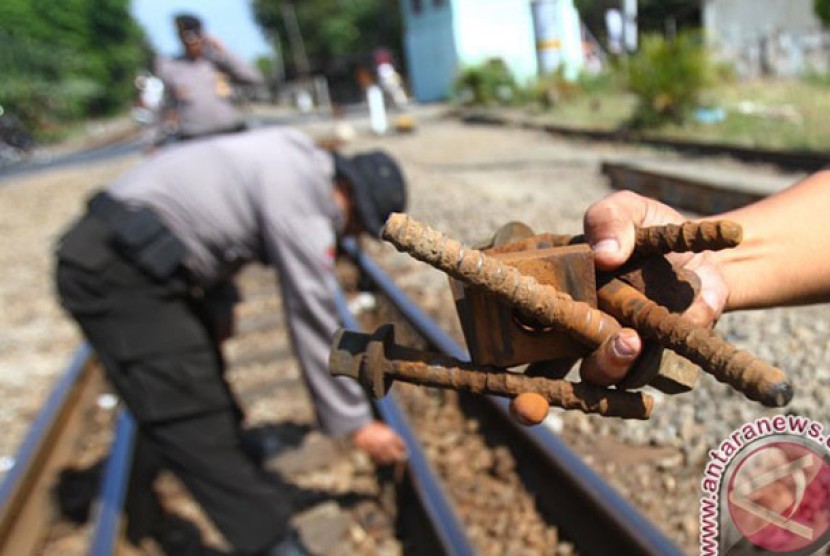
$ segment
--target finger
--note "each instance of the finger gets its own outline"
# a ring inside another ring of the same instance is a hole
[[[390,442],[382,448],[381,459],[384,464],[390,464],[403,460],[405,455],[405,449],[399,446],[397,442]]]
[[[616,268],[625,262],[633,251],[635,239],[635,223],[625,203],[629,203],[619,193],[592,205],[586,212],[584,218],[584,229],[586,237],[595,254],[595,262],[598,269],[603,270],[610,270]]]
[[[509,409],[511,417],[519,423],[528,426],[536,425],[542,422],[547,416],[550,409],[550,405],[546,398],[536,393],[523,393],[510,400]]]
[[[606,386],[618,383],[625,377],[631,366],[639,355],[642,349],[642,341],[635,330],[628,328],[624,328],[608,339],[597,349],[583,360],[580,370],[580,374],[583,380],[601,386]]]
[[[636,238],[635,227],[660,225],[681,222],[685,219],[676,211],[668,206],[630,191],[620,191],[589,207],[584,216],[584,229],[587,240],[594,250],[597,268],[601,270],[613,270],[625,262],[632,254]]]
[[[396,440],[394,444],[394,457],[395,461],[402,461],[406,460],[408,456],[406,444],[400,437],[396,437]]]

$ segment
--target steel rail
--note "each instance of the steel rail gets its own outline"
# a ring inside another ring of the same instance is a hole
[[[534,452],[536,463],[545,463],[545,471],[534,485],[547,491],[537,499],[543,500],[555,516],[558,525],[577,547],[589,554],[678,555],[683,553],[658,528],[644,517],[626,500],[592,470],[569,448],[545,427],[526,428],[513,423],[508,414],[505,400],[488,398],[490,405],[496,408],[502,419],[509,423],[512,437],[525,439]],[[420,334],[435,348],[458,359],[468,360],[468,353],[451,338],[390,279],[379,266],[360,250],[354,241],[344,241],[344,250],[390,300],[412,326]]]
[[[630,190],[661,201],[675,208],[688,210],[702,214],[716,214],[739,208],[763,199],[769,194],[763,192],[740,189],[733,187],[720,187],[712,182],[673,174],[655,169],[645,169],[630,164],[604,161],[601,166],[601,173],[608,177],[612,188]]]
[[[628,144],[636,144],[669,149],[686,154],[702,156],[727,156],[745,162],[772,164],[784,169],[812,172],[822,169],[830,162],[830,153],[804,150],[789,150],[745,147],[733,144],[652,137],[631,131],[582,128],[534,122],[531,118],[512,118],[491,113],[474,112],[460,115],[463,122],[473,124],[512,126],[543,131],[553,135],[559,135],[565,137]]]
[[[43,517],[49,515],[53,505],[51,494],[57,474],[70,457],[78,435],[83,409],[91,404],[103,383],[99,372],[92,364],[92,349],[84,342],[75,352],[67,369],[55,385],[29,430],[18,451],[12,468],[0,487],[0,555],[20,556],[35,553],[50,524]]]
[[[375,402],[375,406],[382,419],[402,437],[407,446],[408,458],[407,464],[408,474],[417,497],[427,515],[427,523],[435,539],[433,543],[444,555],[472,555],[476,553],[438,478],[428,462],[425,454],[417,440],[401,409],[393,396],[388,396]],[[361,330],[360,326],[350,312],[342,290],[337,290],[335,298],[338,314],[344,327],[353,330]]]
[[[119,541],[119,533],[122,527],[122,517],[133,465],[137,429],[135,421],[127,409],[123,409],[119,412],[114,432],[114,438],[101,480],[100,493],[93,521],[92,534],[89,552],[89,556],[108,556],[117,552]]]
[[[50,493],[56,476],[68,458],[71,446],[77,439],[77,434],[70,434],[80,418],[80,413],[93,402],[93,395],[99,394],[100,374],[93,366],[94,354],[88,343],[84,342],[78,348],[71,359],[67,369],[57,383],[31,427],[17,454],[14,466],[0,487],[0,554],[19,555],[36,553],[45,533],[50,525],[44,516],[49,515],[52,505]],[[123,410],[119,414],[114,431],[114,438],[100,484],[97,506],[92,521],[92,533],[89,554],[96,556],[110,555],[116,552],[122,511],[130,474],[135,433],[135,425],[130,414]]]

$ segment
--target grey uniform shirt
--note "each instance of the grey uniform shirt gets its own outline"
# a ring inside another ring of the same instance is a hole
[[[262,77],[257,70],[228,52],[221,53],[211,52],[207,56],[193,60],[183,56],[171,59],[161,58],[156,61],[156,72],[165,85],[166,101],[167,108],[175,110],[178,117],[179,132],[186,136],[197,136],[230,130],[243,124],[242,115],[232,101],[232,87],[229,80],[250,84],[262,83]]]
[[[338,326],[333,296],[336,283],[333,267],[336,230],[343,226],[343,216],[332,198],[333,157],[320,149],[303,133],[287,128],[268,128],[249,132],[175,145],[141,164],[110,186],[111,195],[129,204],[152,207],[187,248],[186,265],[196,281],[206,287],[228,281],[244,262],[260,260],[276,267],[292,341],[321,424],[328,433],[339,435],[349,433],[373,419],[366,397],[356,382],[330,376],[327,369],[330,341]]]

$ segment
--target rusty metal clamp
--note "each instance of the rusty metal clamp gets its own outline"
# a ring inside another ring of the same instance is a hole
[[[678,313],[694,298],[695,285],[693,277],[676,274],[661,255],[671,252],[717,249],[735,246],[742,240],[740,226],[727,222],[688,223],[639,230],[635,259],[618,274],[595,274],[591,249],[577,237],[534,234],[526,227],[514,224],[512,230],[501,230],[488,250],[472,249],[402,214],[391,215],[381,235],[400,250],[447,273],[462,284],[463,293],[481,292],[500,304],[499,312],[490,308],[471,316],[471,303],[459,303],[459,311],[474,363],[504,367],[544,361],[552,352],[538,351],[540,344],[549,349],[554,335],[561,345],[550,349],[556,354],[580,358],[617,332],[623,325],[632,327],[659,352],[666,347],[750,398],[770,407],[782,407],[790,401],[794,391],[784,372],[725,342],[713,330],[692,324]],[[497,338],[481,336],[481,328],[506,327],[508,322],[514,327],[527,328],[527,336],[548,334],[550,338],[517,346],[518,335]],[[651,363],[653,369],[636,373],[619,388],[635,388],[654,381],[660,387],[659,363]],[[669,379],[662,382],[666,390],[690,388],[689,379],[674,380],[674,386]],[[652,291],[660,282],[665,282],[660,296]]]

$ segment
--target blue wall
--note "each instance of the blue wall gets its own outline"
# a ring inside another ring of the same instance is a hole
[[[523,83],[537,76],[537,61],[532,13],[529,0],[454,0],[455,14],[454,22],[459,62],[462,67],[479,64],[490,58],[500,58],[505,62],[519,82]]]
[[[449,94],[458,68],[456,48],[453,32],[453,16],[451,0],[445,0],[444,5],[436,7],[433,0],[421,0],[422,10],[417,14],[413,13],[413,0],[400,0],[403,7],[405,31],[404,46],[407,59],[410,90],[418,102],[429,102],[446,99]]]
[[[408,65],[410,90],[417,101],[426,102],[446,99],[450,94],[453,81],[461,68],[479,64],[490,58],[502,58],[519,82],[526,82],[537,75],[537,58],[530,0],[445,0],[441,1],[431,0],[401,0],[405,30],[404,46]],[[421,6],[419,14],[412,11],[416,2]]]

